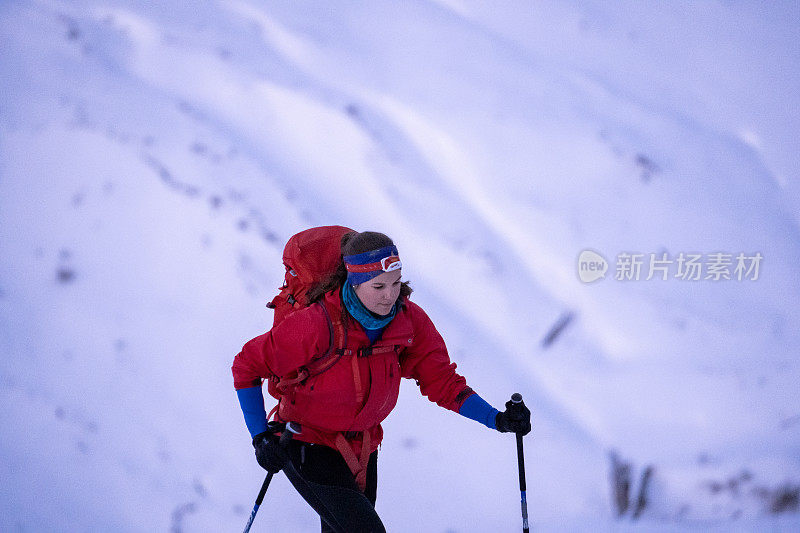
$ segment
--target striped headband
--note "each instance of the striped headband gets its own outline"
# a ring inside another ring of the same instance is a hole
[[[368,281],[384,272],[388,272],[399,270],[402,266],[396,246],[392,245],[358,254],[344,256],[343,258],[348,274],[347,280],[353,285],[357,285]]]

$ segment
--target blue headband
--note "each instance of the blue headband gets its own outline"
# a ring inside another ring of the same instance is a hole
[[[370,280],[384,272],[390,272],[395,270],[399,270],[402,266],[397,248],[393,245],[353,255],[344,256],[343,259],[348,272],[347,280],[352,285],[357,285]]]

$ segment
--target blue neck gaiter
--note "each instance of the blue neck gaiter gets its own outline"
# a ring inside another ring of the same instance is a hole
[[[358,298],[351,284],[345,282],[342,289],[342,294],[344,303],[349,313],[367,330],[376,330],[381,329],[389,324],[396,314],[397,304],[393,306],[391,311],[387,316],[380,317],[369,311]]]

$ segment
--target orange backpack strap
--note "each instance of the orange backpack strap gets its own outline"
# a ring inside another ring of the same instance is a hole
[[[355,481],[363,493],[366,487],[366,476],[370,453],[370,431],[360,432],[362,436],[362,445],[360,454],[360,458],[356,455],[346,438],[344,433],[337,433],[335,441],[335,446],[342,456],[355,477]]]
[[[359,407],[363,406],[365,393],[363,382],[359,366],[359,358],[380,354],[392,352],[400,353],[403,347],[399,345],[376,346],[375,348],[371,346],[359,348],[356,353],[357,357],[353,357],[351,361],[356,394],[356,402]]]
[[[358,350],[358,356],[361,357],[368,357],[368,356],[392,352],[400,353],[400,352],[404,347],[400,345],[385,345],[372,347],[374,346],[363,347]]]
[[[280,406],[280,400],[271,410],[267,416],[267,418],[266,416],[267,421],[277,412]]]
[[[361,407],[364,400],[364,387],[362,382],[361,375],[359,367],[359,361],[357,357],[352,357],[351,362],[352,369],[353,373],[354,383],[356,394],[356,403],[359,408]]]

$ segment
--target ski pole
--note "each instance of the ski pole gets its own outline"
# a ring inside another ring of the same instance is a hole
[[[516,437],[519,477],[519,481],[521,496],[521,508],[523,527],[523,533],[529,533],[528,514],[527,507],[526,488],[525,471],[522,434],[520,433],[515,433]],[[520,393],[514,393],[511,398],[511,404],[518,405],[522,404],[522,397]]]
[[[257,497],[252,511],[247,524],[244,530],[244,533],[248,533],[253,523],[258,510],[264,499],[266,492],[274,474],[273,472],[268,472]],[[288,441],[292,439],[293,434],[297,434],[301,432],[301,428],[300,425],[293,422],[288,422],[279,441],[279,446],[284,448],[288,445]]]

